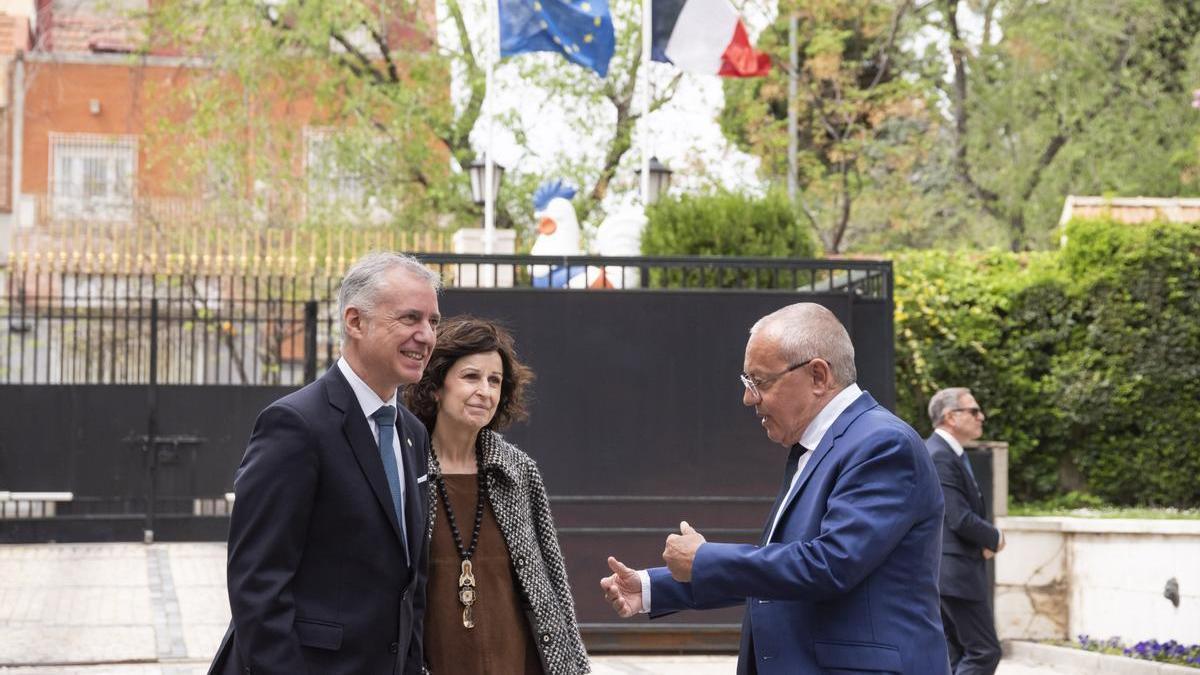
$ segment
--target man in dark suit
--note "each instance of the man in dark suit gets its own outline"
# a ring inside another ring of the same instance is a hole
[[[710,543],[684,521],[680,534],[668,537],[663,557],[667,566],[638,572],[609,557],[611,575],[600,582],[606,598],[621,617],[648,611],[653,618],[682,609],[703,609],[746,604],[737,673],[771,675],[884,672],[912,675],[948,675],[949,666],[939,613],[936,580],[943,506],[936,473],[918,434],[857,386],[853,345],[844,327],[830,311],[816,304],[799,302],[763,318],[751,330],[744,361],[744,405],[753,407],[769,439],[791,450],[781,490],[758,545]]]
[[[925,442],[935,465],[945,497],[945,515],[939,583],[942,616],[955,675],[992,675],[999,664],[1001,652],[988,595],[988,582],[985,561],[1005,546],[1003,533],[988,521],[986,505],[964,451],[963,444],[980,438],[985,415],[968,388],[950,388],[939,391],[931,398],[928,411],[935,430]]]
[[[422,637],[427,556],[424,534],[427,513],[420,489],[430,445],[423,425],[396,400],[398,387],[418,381],[432,352],[438,320],[438,278],[410,256],[376,252],[361,259],[345,274],[338,296],[343,333],[342,358],[317,381],[273,403],[260,414],[234,481],[235,501],[230,527],[227,578],[232,620],[209,673],[360,674],[415,675],[423,670]]]

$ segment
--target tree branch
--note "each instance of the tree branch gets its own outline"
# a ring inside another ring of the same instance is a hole
[[[668,103],[673,97],[682,79],[682,72],[677,72],[666,86],[661,94],[656,94],[650,103],[649,112],[654,112],[658,110]]]
[[[911,4],[911,0],[905,0],[897,9],[892,20],[887,38],[880,54],[880,59],[875,76],[867,88],[868,92],[878,85],[890,66],[891,55],[903,16]]]
[[[351,69],[353,73],[360,77],[365,75],[369,77],[372,83],[378,85],[387,83],[386,79],[375,67],[370,58],[354,45],[339,31],[331,29],[329,33],[333,40],[343,47],[346,53],[354,57],[354,62],[338,54],[338,60]]]
[[[1040,182],[1042,175],[1069,141],[1083,130],[1084,125],[1112,105],[1123,88],[1120,81],[1120,73],[1127,65],[1134,46],[1133,27],[1127,23],[1122,47],[1110,66],[1110,73],[1114,77],[1108,95],[1102,96],[1093,108],[1078,116],[1068,127],[1064,129],[1060,118],[1059,130],[1049,141],[1041,154],[1020,194],[1020,201],[1024,202],[1033,194]]]
[[[400,81],[395,63],[391,56],[390,48],[384,35],[373,27],[363,21],[362,24],[369,32],[380,51],[381,56],[387,67],[388,76],[391,82],[398,84]]]
[[[967,108],[967,86],[966,55],[958,25],[956,15],[958,0],[944,0],[944,12],[947,29],[950,35],[949,47],[954,71],[954,85],[952,99],[955,135],[954,165],[957,176],[970,190],[979,201],[985,210],[996,217],[1003,217],[998,208],[999,196],[996,192],[986,189],[976,181],[972,174],[967,151],[967,139],[969,119]]]
[[[458,34],[462,59],[466,69],[466,78],[470,93],[462,112],[449,131],[441,140],[462,166],[473,156],[469,141],[469,134],[480,117],[486,92],[486,85],[484,73],[474,55],[469,32],[458,0],[446,0],[446,5]]]
[[[620,84],[614,82],[606,83],[604,87],[604,97],[612,103],[617,113],[614,133],[596,180],[586,199],[578,207],[578,219],[582,222],[589,216],[591,212],[605,197],[622,158],[632,147],[633,130],[642,113],[633,111],[633,100],[636,89],[638,70],[643,66],[640,51],[632,55],[630,70],[627,80]],[[678,82],[677,76],[668,87],[674,87]]]

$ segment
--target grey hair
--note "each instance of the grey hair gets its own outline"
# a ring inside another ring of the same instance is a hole
[[[962,396],[973,394],[969,388],[961,387],[952,387],[939,390],[931,397],[928,406],[928,412],[931,423],[934,427],[939,426],[946,413],[957,407]]]
[[[376,251],[364,255],[353,264],[342,279],[338,293],[338,309],[339,325],[349,307],[355,307],[368,312],[374,308],[378,293],[388,273],[394,269],[400,268],[417,278],[428,283],[435,292],[440,292],[442,284],[439,276],[427,268],[413,256],[399,253]]]
[[[844,326],[830,310],[816,303],[797,303],[782,308],[758,320],[750,330],[751,336],[761,335],[775,340],[784,357],[792,364],[799,363],[815,358],[821,358],[829,363],[834,381],[841,386],[846,386],[857,381],[854,346]]]

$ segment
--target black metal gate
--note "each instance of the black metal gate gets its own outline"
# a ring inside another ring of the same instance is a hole
[[[556,290],[521,287],[527,257],[509,260],[512,288],[446,288],[440,301],[443,315],[470,313],[500,320],[514,330],[521,355],[537,373],[530,419],[505,434],[538,461],[548,485],[580,617],[591,649],[735,649],[741,609],[673,617],[650,624],[617,622],[595,589],[609,553],[638,566],[656,564],[665,537],[685,518],[713,540],[756,541],[777,485],[785,454],[766,439],[752,414],[741,405],[740,373],[748,328],[758,317],[800,299],[823,303],[844,319],[856,344],[860,384],[887,406],[894,402],[890,264],[795,261],[732,261],[726,268],[710,258],[657,263],[640,258],[642,283],[659,287],[624,290]],[[232,479],[255,416],[268,403],[313,377],[336,358],[331,281],[154,280],[140,286],[151,293],[83,307],[46,295],[17,298],[9,275],[6,334],[0,336],[6,385],[0,385],[0,490],[71,492],[71,501],[58,504],[53,517],[1,519],[0,541],[138,540],[151,531],[158,540],[224,540]],[[462,266],[494,266],[496,258],[427,257],[451,279],[462,280]],[[176,293],[180,289],[232,289],[228,296]],[[99,292],[128,281],[109,279],[82,284]],[[476,280],[497,273],[475,269]]]

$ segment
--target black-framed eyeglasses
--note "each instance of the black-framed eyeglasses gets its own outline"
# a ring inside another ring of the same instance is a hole
[[[980,417],[984,414],[980,407],[967,407],[965,408],[954,408],[949,412],[966,412],[975,417]]]
[[[816,357],[789,366],[784,370],[764,378],[755,378],[743,373],[739,374],[739,378],[745,389],[749,391],[754,399],[759,400],[762,398],[762,391],[769,387],[772,383],[789,373],[811,363]]]

